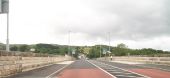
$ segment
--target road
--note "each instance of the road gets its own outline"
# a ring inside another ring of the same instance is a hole
[[[10,77],[8,78],[170,78],[170,68],[169,66],[150,64],[125,64],[121,63],[104,61],[88,60],[77,60],[71,63],[65,64],[56,64],[49,66],[44,67],[42,68],[36,69],[18,74]]]
[[[24,72],[8,77],[9,78],[44,78],[48,76],[52,73],[55,72],[55,71],[60,69],[61,68],[65,66],[65,64],[53,64],[55,65],[47,66],[42,68],[36,69],[29,71]]]
[[[161,65],[151,64],[125,64],[113,62],[101,61],[96,61],[98,62],[106,64],[111,66],[114,67],[121,69],[122,69],[129,72],[138,74],[139,75],[144,77],[157,78],[170,78],[170,66]],[[129,75],[129,77],[125,74],[126,75],[121,75],[117,78],[123,78],[121,77],[126,78],[132,78],[133,76]],[[136,77],[134,75],[134,78],[138,78]],[[113,73],[113,75],[117,75],[115,74]]]
[[[106,73],[90,63],[88,61],[84,60],[78,60],[76,61],[69,66],[63,71],[58,74],[54,75],[55,78],[57,77],[58,78],[112,78],[112,76]]]

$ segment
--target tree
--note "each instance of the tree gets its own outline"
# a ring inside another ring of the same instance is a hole
[[[119,48],[128,48],[125,44],[121,43],[116,46]]]
[[[61,46],[59,49],[59,54],[61,55],[63,55],[67,54],[68,50],[68,48],[64,46]]]
[[[40,53],[45,53],[54,54],[58,54],[63,55],[67,53],[65,52],[68,52],[67,46],[56,45],[48,44],[36,44],[35,47],[35,52]]]
[[[22,45],[19,47],[19,51],[24,52],[29,51],[29,49],[30,49],[28,45]]]
[[[0,50],[5,50],[5,45],[2,43],[0,43]]]
[[[96,46],[92,46],[89,50],[89,54],[88,52],[87,57],[92,58],[96,58],[100,57],[100,46],[98,45],[94,45]]]
[[[14,51],[18,51],[18,47],[17,46],[13,46],[9,48],[11,49],[9,50]]]

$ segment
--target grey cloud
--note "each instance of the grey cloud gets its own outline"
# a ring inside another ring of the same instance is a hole
[[[144,39],[156,37],[164,35],[170,35],[170,33],[169,28],[170,30],[169,21],[169,13],[170,11],[167,12],[167,8],[169,11],[168,5],[170,4],[168,0],[86,0],[81,3],[86,7],[91,10],[92,14],[86,17],[84,17],[80,14],[83,17],[74,16],[75,17],[73,18],[77,20],[70,20],[71,21],[70,28],[67,28],[67,26],[64,26],[60,28],[60,32],[65,32],[65,30],[70,30],[74,32],[78,32],[85,33],[95,38],[100,37],[104,39],[105,39],[106,35],[107,32],[111,32],[112,37],[115,39],[134,39],[132,40]]]

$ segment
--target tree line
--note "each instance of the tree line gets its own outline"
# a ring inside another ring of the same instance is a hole
[[[46,44],[40,43],[42,44],[35,44],[31,45],[23,44],[13,44],[10,46],[10,50],[12,51],[29,52],[31,51],[37,53],[44,53],[60,55],[70,54],[70,55],[75,57],[77,58],[80,54],[84,54],[85,55],[89,58],[95,58],[109,56],[137,56],[135,55],[142,56],[146,55],[149,56],[153,56],[163,54],[170,54],[170,52],[165,51],[161,50],[158,50],[150,48],[136,49],[132,49],[128,48],[128,46],[122,43],[117,45],[118,46],[112,47],[114,46],[110,46],[110,52],[107,50],[109,50],[109,46],[105,45],[101,45],[87,46],[70,46],[70,50],[68,47],[68,45],[64,45],[50,44]],[[1,43],[0,44],[0,50],[5,50],[5,45]]]
[[[109,48],[109,46],[105,45],[96,45],[92,47],[91,48],[89,54],[87,56],[90,58],[95,58],[109,56],[157,56],[166,55],[170,55],[170,52],[161,50],[158,50],[150,48],[137,49],[133,49],[127,48],[129,47],[122,43],[120,44],[119,44],[115,47],[110,46],[111,49],[110,50],[111,53],[108,52]]]

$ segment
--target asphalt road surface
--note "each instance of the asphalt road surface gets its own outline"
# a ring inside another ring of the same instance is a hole
[[[125,64],[121,63],[104,61],[88,60],[77,60],[70,64],[56,64],[49,66],[44,67],[42,68],[36,69],[18,74],[10,77],[8,78],[170,78],[170,68],[169,66],[150,64]]]
[[[151,64],[125,64],[113,62],[101,61],[96,61],[99,62],[110,65],[116,67],[123,69],[127,71],[129,71],[133,73],[136,73],[142,76],[142,75],[146,77],[155,78],[170,78],[170,66],[161,65]]]
[[[67,67],[66,66],[65,70],[61,71],[59,74],[53,75],[53,78],[113,78],[112,75],[110,75],[107,73],[98,68],[86,60],[78,60],[76,61]]]
[[[55,72],[55,71],[60,69],[61,68],[65,66],[65,64],[55,64],[53,65],[44,67],[37,69],[36,69],[29,71],[20,73],[9,77],[7,78],[45,78],[51,74],[51,73]]]

